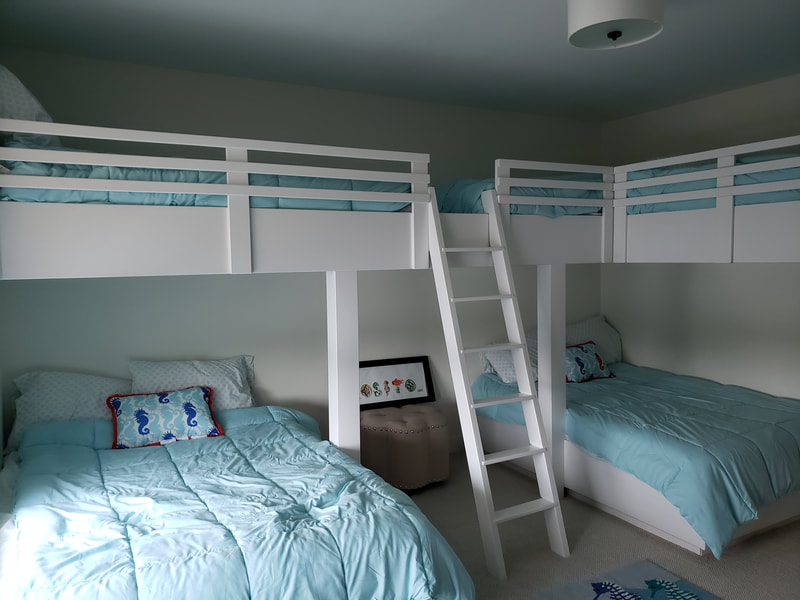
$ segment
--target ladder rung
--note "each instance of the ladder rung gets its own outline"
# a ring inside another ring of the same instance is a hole
[[[522,517],[528,515],[552,509],[556,506],[554,502],[542,498],[534,500],[496,511],[494,517],[494,522],[499,523]]]
[[[546,448],[530,445],[521,447],[513,448],[485,455],[482,463],[487,466],[493,464],[509,461],[544,453]]]
[[[451,298],[452,302],[469,302],[492,301],[497,300],[512,299],[514,295],[506,294],[498,294],[494,295],[479,296],[469,297],[465,297]]]
[[[492,252],[499,252],[504,251],[505,248],[501,246],[478,246],[474,247],[443,247],[441,251],[448,253],[469,253]]]
[[[463,354],[471,354],[489,351],[504,350],[511,350],[523,348],[523,344],[515,343],[508,342],[508,343],[495,344],[481,347],[465,348],[461,350]]]
[[[515,394],[493,397],[480,399],[480,400],[473,401],[473,407],[479,408],[514,403],[534,399],[534,396],[530,394],[516,393]]]

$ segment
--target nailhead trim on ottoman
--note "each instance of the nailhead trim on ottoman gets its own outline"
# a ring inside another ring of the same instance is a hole
[[[361,412],[361,460],[363,465],[372,470],[392,485],[401,489],[418,489],[430,483],[445,480],[449,475],[449,434],[445,418],[435,406],[428,404],[416,404],[404,406],[374,409]]]

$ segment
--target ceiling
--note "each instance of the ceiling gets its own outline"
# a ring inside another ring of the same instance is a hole
[[[566,38],[567,0],[0,0],[0,50],[15,46],[115,60],[473,106],[525,111],[595,120],[615,119],[800,72],[800,0],[665,0],[665,24],[663,33],[645,44],[612,50],[588,50],[571,47]]]

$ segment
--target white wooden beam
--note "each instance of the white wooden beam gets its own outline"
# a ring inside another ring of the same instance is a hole
[[[566,407],[565,357],[565,336],[566,268],[564,264],[538,265],[537,276],[538,390],[538,394],[548,446],[551,450],[552,466],[558,494],[563,498],[564,492],[564,423]]]
[[[238,195],[228,194],[228,223],[230,258],[230,273],[252,273],[251,235],[249,197],[245,195]],[[226,159],[231,162],[248,163],[248,149],[228,148],[226,152]],[[244,172],[229,171],[227,175],[227,184],[248,185],[248,174]]]
[[[358,300],[357,273],[353,271],[327,271],[326,276],[327,303],[328,357],[329,425],[329,438],[331,442],[356,460],[360,462],[360,414],[358,388],[359,348],[358,331]]]

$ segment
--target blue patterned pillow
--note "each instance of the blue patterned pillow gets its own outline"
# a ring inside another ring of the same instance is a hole
[[[581,382],[593,379],[613,377],[613,373],[607,368],[597,351],[595,342],[586,342],[584,343],[566,347],[566,357],[565,361],[566,377],[566,382]]]
[[[118,449],[164,444],[180,440],[221,435],[223,431],[215,420],[211,409],[213,392],[210,387],[199,386],[173,391],[148,394],[111,395],[106,402],[111,411],[114,424],[114,439],[113,448]]]

